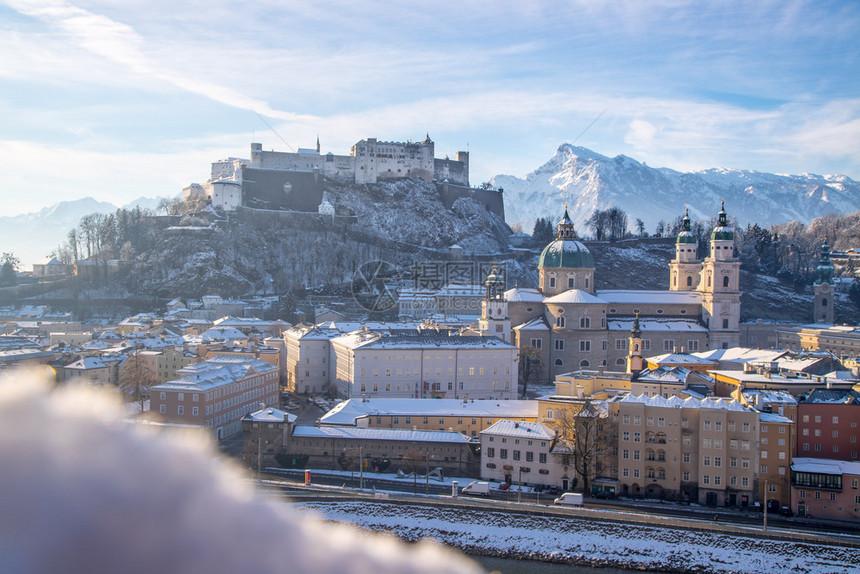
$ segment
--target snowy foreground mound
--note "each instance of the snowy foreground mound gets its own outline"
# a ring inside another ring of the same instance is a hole
[[[368,530],[389,532],[409,541],[431,538],[473,554],[608,567],[655,570],[671,572],[720,572],[766,574],[781,572],[828,574],[857,572],[858,549],[753,538],[726,534],[605,522],[509,514],[491,511],[480,512],[458,509],[360,502],[304,503],[297,506],[315,511],[331,521],[352,523]]]

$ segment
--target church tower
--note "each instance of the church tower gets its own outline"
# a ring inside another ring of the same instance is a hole
[[[627,359],[627,373],[632,375],[634,380],[645,367],[645,362],[642,356],[642,340],[638,313],[636,313],[630,334],[629,341],[629,353]]]
[[[496,336],[507,342],[511,342],[511,322],[508,316],[508,304],[504,294],[505,280],[495,264],[485,282],[485,294],[482,300],[482,313],[478,321],[478,329],[487,336]]]
[[[817,279],[814,284],[813,321],[816,323],[829,324],[834,324],[834,292],[833,279],[834,267],[830,259],[830,247],[826,238],[823,245],[822,244],[818,265],[816,268],[817,275]]]
[[[716,349],[734,347],[740,344],[739,324],[740,318],[740,300],[739,279],[740,261],[735,255],[735,246],[733,232],[728,223],[724,201],[718,217],[717,225],[711,233],[710,242],[710,254],[703,262],[698,291],[702,293],[702,318],[709,330],[709,348]]]
[[[694,291],[698,287],[702,269],[702,264],[697,258],[698,239],[691,229],[691,223],[687,209],[682,222],[682,227],[677,237],[676,244],[676,257],[669,263],[670,271],[670,291]]]

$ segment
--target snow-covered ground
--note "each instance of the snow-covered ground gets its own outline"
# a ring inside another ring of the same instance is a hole
[[[673,572],[725,572],[751,574],[772,574],[782,572],[802,574],[846,574],[858,572],[859,549],[807,543],[773,540],[714,532],[664,528],[590,520],[512,514],[496,511],[485,511],[357,501],[353,502],[302,502],[295,505],[302,510],[316,513],[331,521],[354,524],[368,530],[389,532],[409,541],[429,538],[476,555],[484,554],[543,561],[635,569],[646,569]]]

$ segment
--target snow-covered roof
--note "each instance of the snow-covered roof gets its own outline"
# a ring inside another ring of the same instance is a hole
[[[759,416],[761,423],[788,424],[792,424],[793,422],[790,418],[780,415],[776,413],[771,413],[761,412]]]
[[[319,423],[329,425],[356,425],[356,419],[366,416],[425,416],[436,417],[443,416],[503,418],[535,418],[538,414],[538,401],[528,400],[505,401],[491,400],[476,400],[466,401],[455,399],[382,399],[372,398],[367,400],[351,399],[341,402],[320,418]]]
[[[241,355],[216,355],[208,360],[186,366],[176,371],[178,378],[156,386],[151,390],[170,390],[203,392],[234,383],[253,373],[262,373],[277,371],[277,367],[253,357]]]
[[[310,438],[352,439],[357,440],[381,440],[407,442],[425,442],[442,443],[465,444],[470,442],[470,438],[458,432],[438,431],[428,431],[401,429],[377,429],[354,427],[332,426],[295,426],[292,437]]]
[[[792,405],[797,404],[797,400],[790,392],[783,390],[751,389],[742,389],[742,394],[748,403],[762,402],[766,404],[771,403],[784,404],[788,404]]]
[[[823,459],[804,457],[797,457],[792,460],[791,470],[797,472],[803,472],[819,474],[844,475],[860,475],[860,462],[856,462],[830,459]]]
[[[644,332],[655,332],[653,331],[668,332],[699,333],[707,333],[707,329],[703,326],[695,319],[668,318],[664,319],[646,318],[639,318],[639,324],[640,330]],[[618,331],[629,332],[633,327],[634,319],[611,319],[606,322],[610,331]]]
[[[789,387],[798,385],[799,383],[805,386],[810,385],[810,380],[805,378],[788,378],[775,373],[769,373],[747,372],[735,370],[712,370],[708,372],[716,376],[722,376],[726,378],[735,380],[742,383],[763,383],[784,385]]]
[[[244,416],[242,420],[246,420],[256,422],[271,422],[284,423],[282,422],[293,423],[297,420],[297,416],[273,407],[267,407]]]
[[[860,405],[860,393],[851,389],[815,389],[801,400],[805,403],[832,404],[845,404]]]
[[[646,358],[647,361],[658,365],[666,364],[687,365],[696,365],[717,366],[717,361],[706,359],[687,353],[667,353],[652,357]]]
[[[515,330],[522,331],[548,331],[550,328],[543,315],[542,315],[518,326],[514,327]]]
[[[84,370],[105,369],[111,367],[110,366],[104,357],[84,357],[64,367],[65,369]],[[115,362],[116,358],[113,359]]]
[[[660,304],[693,305],[701,305],[701,294],[694,291],[674,291],[652,290],[598,290],[595,295],[607,303],[615,303]]]
[[[734,399],[716,398],[697,399],[692,397],[686,399],[682,399],[676,396],[669,397],[668,399],[658,395],[651,397],[644,395],[635,395],[629,393],[617,402],[622,403],[641,403],[647,406],[671,408],[687,408],[716,409],[740,412],[754,412],[749,409]]]
[[[775,350],[766,350],[741,347],[734,347],[726,349],[717,349],[691,353],[696,356],[707,359],[718,361],[741,363],[752,362],[772,362],[786,355],[789,351]]]
[[[543,301],[544,297],[537,289],[529,288],[515,287],[504,292],[505,299],[509,302],[534,302],[539,303]]]
[[[205,342],[217,340],[244,340],[249,337],[241,331],[233,327],[227,327],[219,326],[217,327],[213,327],[207,330],[200,335],[201,340]]]
[[[555,436],[555,432],[547,426],[537,422],[528,422],[508,420],[502,420],[495,423],[488,428],[480,432],[481,435],[489,435],[531,439],[538,440],[552,440]]]
[[[562,304],[572,303],[579,304],[604,304],[607,302],[585,291],[578,289],[570,289],[554,296],[545,298],[543,303]]]
[[[441,348],[452,349],[485,349],[516,350],[517,347],[496,337],[489,337],[461,335],[449,335],[436,332],[404,335],[398,334],[386,335],[370,331],[357,331],[332,339],[332,344],[336,344],[353,349],[437,349]]]

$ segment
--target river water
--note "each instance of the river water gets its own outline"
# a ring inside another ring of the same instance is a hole
[[[483,566],[489,573],[512,574],[633,574],[659,574],[659,572],[638,570],[624,570],[613,568],[597,568],[582,566],[556,564],[537,561],[519,560],[491,557],[469,556]]]

